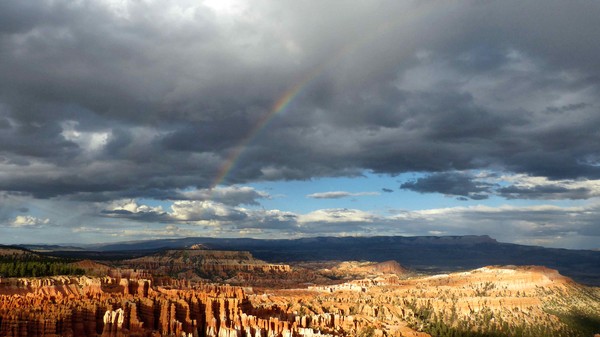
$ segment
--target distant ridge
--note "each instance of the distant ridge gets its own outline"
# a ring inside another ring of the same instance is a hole
[[[71,245],[66,246],[58,245],[31,244],[20,244],[13,247],[19,247],[17,248],[38,252],[49,252],[58,250],[63,251],[81,251],[85,249]]]
[[[89,250],[108,251],[168,249],[180,249],[200,245],[212,248],[241,245],[248,246],[261,246],[265,245],[278,246],[286,245],[334,243],[342,244],[351,241],[358,241],[397,242],[401,242],[405,244],[430,244],[435,245],[466,244],[499,243],[495,240],[487,235],[467,235],[463,236],[384,236],[362,237],[313,237],[293,239],[267,239],[233,238],[191,237],[176,239],[166,239],[146,240],[87,245],[83,247]]]
[[[208,238],[198,237],[136,241],[90,245],[86,249],[108,254],[112,252],[127,251],[142,255],[144,251],[153,252],[165,249],[181,249],[195,245],[201,245],[209,249],[250,251],[256,258],[271,262],[319,261],[328,260],[349,261],[347,260],[380,262],[394,260],[406,267],[423,272],[435,272],[473,269],[489,265],[537,265],[555,269],[581,283],[600,286],[600,251],[559,249],[504,243],[499,242],[488,236],[465,235],[467,236],[417,236],[413,237],[395,236],[351,237],[317,237],[293,239]]]

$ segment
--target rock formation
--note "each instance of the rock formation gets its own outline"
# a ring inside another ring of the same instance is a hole
[[[583,287],[547,267],[481,267],[468,272],[404,278],[379,276],[340,284],[291,289],[256,289],[199,282],[162,276],[140,277],[139,270],[121,271],[117,277],[61,277],[0,279],[0,336],[17,337],[59,336],[110,337],[140,336],[231,337],[261,337],[406,336],[425,337],[454,329],[458,334],[470,331],[484,335],[500,330],[509,335],[580,335],[561,317],[572,312],[582,312],[592,322],[600,316],[599,289]],[[599,331],[591,331],[590,336]]]
[[[318,335],[305,325],[297,323],[294,315],[275,307],[269,309],[253,308],[242,288],[223,285],[197,284],[191,285],[184,281],[164,278],[155,280],[130,279],[75,277],[54,277],[39,279],[3,279],[0,283],[0,336],[19,337],[30,336],[182,336],[236,337],[248,336],[252,337]],[[323,328],[333,329],[340,318],[318,319]]]
[[[192,249],[180,250],[168,250],[158,254],[123,261],[120,264],[121,270],[127,270],[139,272],[146,270],[154,275],[166,275],[189,279],[205,279],[213,281],[244,285],[254,285],[267,279],[269,284],[279,279],[290,279],[281,276],[292,272],[292,268],[285,264],[272,264],[254,258],[249,252],[239,251],[226,251],[206,250],[196,246]]]

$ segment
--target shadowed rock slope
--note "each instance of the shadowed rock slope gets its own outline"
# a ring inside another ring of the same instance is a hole
[[[235,285],[253,286],[286,287],[296,286],[302,283],[325,282],[329,280],[309,270],[301,268],[294,268],[286,264],[275,264],[256,259],[249,252],[241,251],[225,251],[198,249],[184,249],[182,250],[167,250],[163,252],[133,259],[116,262],[115,265],[122,269],[144,270],[158,276],[168,276],[193,280],[207,280],[215,282],[223,282]]]
[[[600,251],[558,249],[502,243],[487,236],[437,236],[417,237],[382,236],[378,237],[322,237],[285,240],[229,239],[219,238],[192,238],[129,242],[115,244],[97,245],[89,248],[99,250],[110,251],[142,249],[184,248],[196,244],[201,244],[211,249],[248,251],[259,259],[272,262],[283,263],[330,260],[345,261],[371,261],[380,262],[394,260],[404,266],[414,270],[437,272],[467,270],[490,265],[541,265],[555,269],[581,283],[592,285],[600,285]]]

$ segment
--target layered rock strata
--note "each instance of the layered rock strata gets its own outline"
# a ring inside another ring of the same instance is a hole
[[[172,275],[192,269],[191,270],[204,276],[211,277],[219,276],[223,278],[231,277],[241,272],[254,273],[289,273],[291,269],[290,265],[280,264],[270,264],[254,258],[249,252],[239,251],[226,251],[204,250],[188,249],[190,250],[168,250],[159,254],[123,261],[122,265],[133,269],[140,270],[139,269],[152,271],[154,274],[161,273],[165,275]]]
[[[420,336],[439,335],[440,321],[457,335],[474,332],[484,335],[499,331],[509,336],[580,336],[564,316],[576,311],[594,323],[600,315],[600,290],[581,286],[553,270],[540,267],[486,267],[467,272],[398,279],[397,275],[352,281],[344,284],[298,289],[254,289],[192,282],[188,280],[154,276],[149,278],[97,277],[61,277],[30,279],[0,279],[0,336],[113,336],[260,337],[402,336]]]
[[[163,336],[224,337],[317,336],[321,333],[311,329],[294,315],[275,307],[267,309],[252,307],[243,289],[238,287],[204,284],[190,285],[188,281],[165,278],[153,280],[143,279],[121,279],[109,277],[98,278],[78,277],[55,277],[35,279],[0,279],[0,336],[14,337],[39,336]],[[319,325],[333,331],[340,318],[323,319]]]

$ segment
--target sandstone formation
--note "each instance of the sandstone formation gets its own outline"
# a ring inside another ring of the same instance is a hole
[[[218,282],[224,282],[237,285],[252,286],[268,285],[273,286],[290,286],[305,282],[311,282],[319,277],[313,273],[306,270],[299,271],[286,264],[272,264],[254,258],[249,252],[239,251],[225,251],[207,250],[195,245],[194,249],[179,250],[168,250],[158,254],[123,261],[118,264],[120,270],[139,273],[146,271],[154,275],[165,275],[199,281],[203,279]]]
[[[197,284],[193,285],[186,281],[167,278],[152,280],[143,279],[91,278],[85,277],[59,277],[32,279],[3,279],[0,283],[0,336],[20,337],[29,336],[168,336],[247,337],[294,336],[321,336],[320,331],[315,331],[292,314],[276,306],[269,308],[254,308],[249,302],[247,296],[242,288],[223,285]],[[327,319],[317,318],[320,327],[333,331],[342,318],[333,316]]]
[[[417,336],[424,332],[433,332],[435,336],[448,335],[463,336],[470,332],[478,335],[519,336],[584,336],[573,319],[582,319],[591,322],[600,322],[600,289],[583,287],[553,270],[541,267],[523,267],[505,266],[501,267],[486,267],[467,272],[429,276],[416,276],[404,279],[380,277],[372,279],[356,280],[337,285],[315,286],[303,291],[293,290],[280,290],[268,295],[250,295],[250,301],[255,306],[286,305],[299,314],[301,322],[307,321],[313,326],[321,328],[320,323],[331,319],[341,330],[358,332],[367,327],[375,327],[374,335],[403,336]],[[568,316],[575,312],[579,316]]]
[[[368,262],[346,261],[333,266],[329,271],[323,271],[324,274],[346,279],[367,278],[371,278],[383,275],[384,274],[394,274],[399,277],[407,275],[408,271],[398,263],[395,261],[389,261],[377,263],[375,262]]]
[[[85,275],[92,276],[104,276],[109,275],[111,269],[108,265],[99,263],[91,260],[84,260],[76,262],[70,264],[85,271]]]
[[[584,336],[569,323],[567,314],[576,312],[592,323],[600,316],[600,289],[581,286],[553,270],[541,267],[492,266],[459,273],[401,278],[394,274],[380,273],[373,277],[341,283],[291,289],[253,288],[205,283],[151,274],[141,269],[122,269],[108,271],[114,276],[94,277],[64,277],[0,279],[0,336],[112,336],[259,337],[408,336],[425,337],[429,336],[462,335],[472,332],[480,336],[497,334],[512,336]],[[388,264],[384,270],[398,270],[394,264]],[[590,336],[599,331],[591,331]]]
[[[158,273],[171,274],[180,272],[189,269],[196,269],[201,273],[208,275],[213,275],[217,274],[225,277],[240,271],[255,272],[290,272],[290,266],[282,264],[270,264],[263,261],[255,259],[249,252],[239,251],[223,251],[192,249],[187,250],[168,250],[159,254],[124,261],[123,264],[132,268],[152,270]]]

